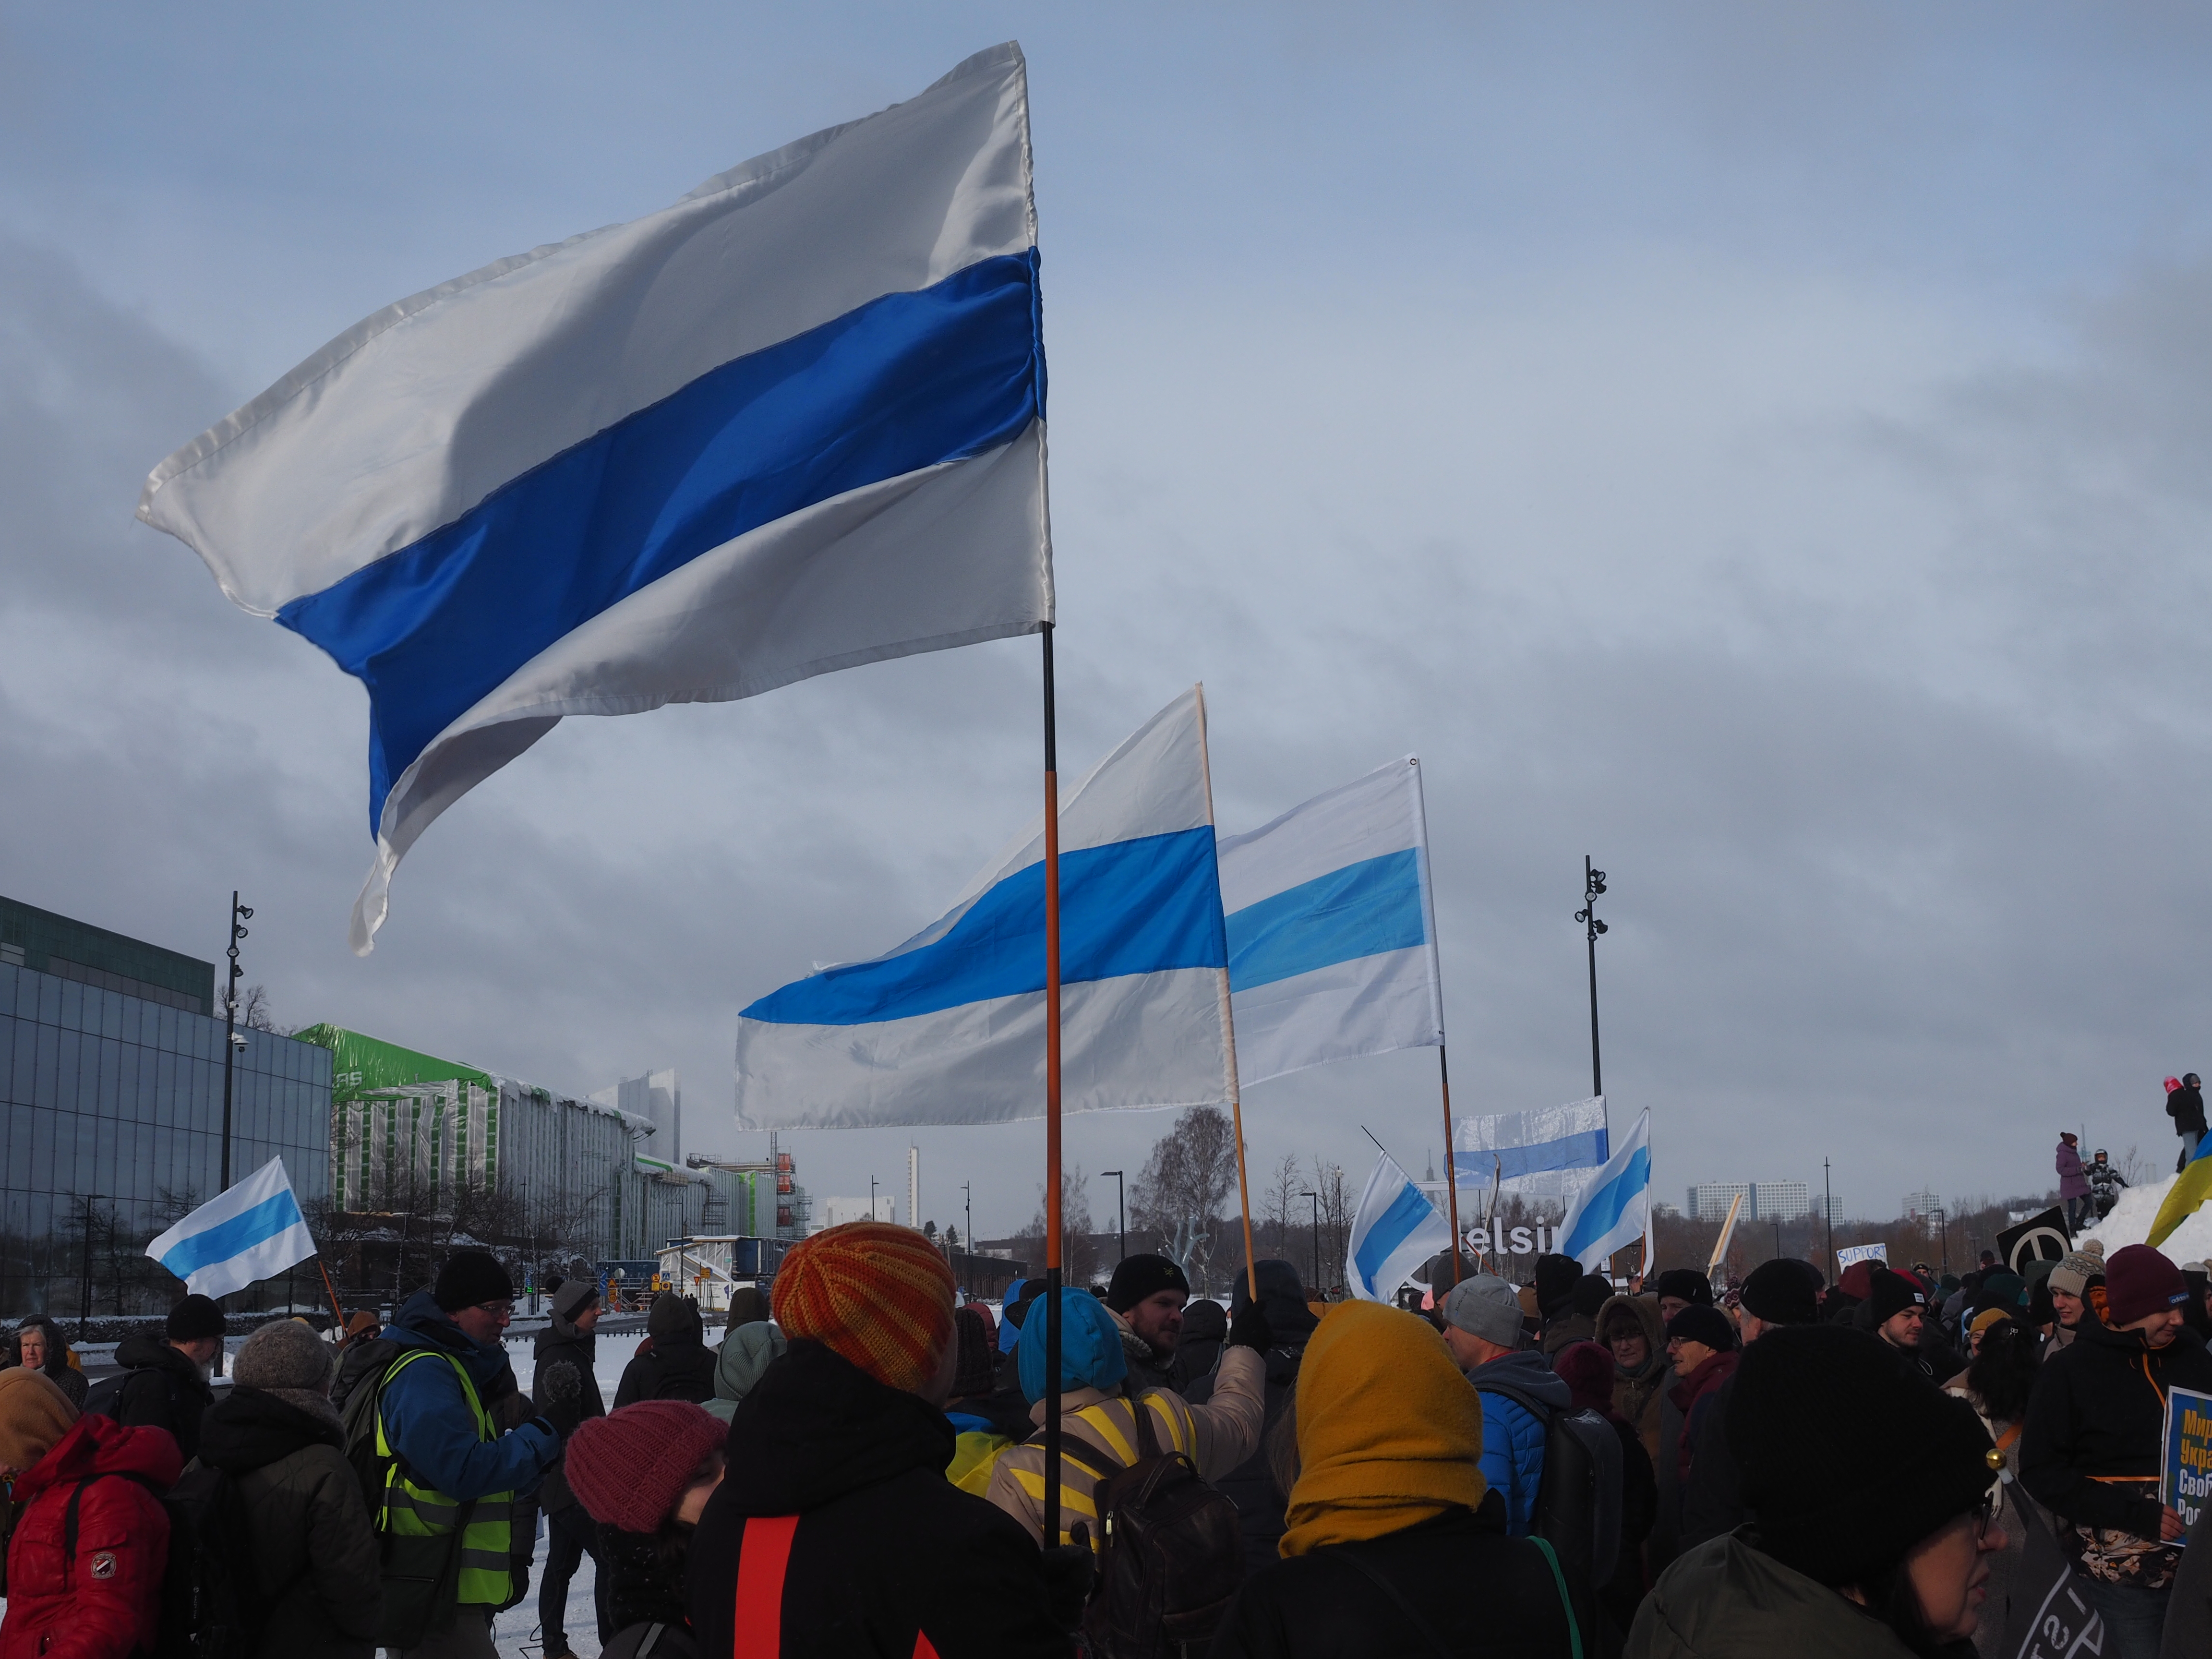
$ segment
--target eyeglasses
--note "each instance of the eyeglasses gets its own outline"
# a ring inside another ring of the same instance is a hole
[[[511,1300],[494,1300],[474,1304],[477,1310],[503,1318],[511,1318],[514,1311],[515,1304]]]

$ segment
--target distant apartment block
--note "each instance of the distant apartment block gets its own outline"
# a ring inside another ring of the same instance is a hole
[[[1752,1194],[1752,1184],[1745,1182],[1707,1182],[1691,1187],[1687,1194],[1686,1213],[1692,1221],[1723,1221],[1734,1200],[1741,1195],[1748,1206]]]
[[[1931,1190],[1905,1194],[1901,1213],[1905,1218],[1918,1218],[1934,1216],[1943,1209],[1940,1194]]]
[[[1808,1185],[1802,1182],[1782,1181],[1753,1182],[1753,1200],[1757,1220],[1792,1220],[1815,1212]]]
[[[1739,1196],[1744,1200],[1738,1214],[1739,1224],[1747,1220],[1792,1220],[1814,1212],[1816,1208],[1806,1182],[1784,1181],[1749,1182],[1705,1182],[1688,1188],[1686,1213],[1692,1221],[1722,1221],[1726,1218],[1732,1201]]]

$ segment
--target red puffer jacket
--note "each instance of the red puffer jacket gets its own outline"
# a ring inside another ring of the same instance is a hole
[[[159,1500],[142,1480],[164,1489],[176,1482],[183,1463],[174,1440],[164,1429],[125,1427],[105,1415],[87,1414],[14,1486],[15,1499],[25,1506],[9,1546],[5,1620],[0,1623],[0,1659],[118,1659],[155,1646],[169,1523]],[[81,1483],[73,1560],[64,1553],[68,1502]]]

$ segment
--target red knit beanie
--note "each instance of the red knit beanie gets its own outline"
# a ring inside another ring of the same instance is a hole
[[[954,1277],[938,1250],[917,1231],[884,1222],[861,1221],[830,1228],[803,1241],[788,1252],[772,1284],[773,1319],[791,1339],[817,1340],[888,1387],[913,1392],[933,1376],[953,1333]]]
[[[2147,1245],[2131,1245],[2115,1253],[2106,1266],[2106,1324],[2116,1329],[2149,1316],[2179,1307],[2187,1299],[2187,1285],[2180,1269],[2157,1250]]]
[[[583,1421],[568,1443],[565,1455],[566,1477],[573,1492],[592,1518],[628,1532],[651,1534],[675,1510],[691,1475],[708,1453],[723,1446],[729,1426],[695,1404],[680,1401],[648,1401],[623,1407],[605,1416]]]

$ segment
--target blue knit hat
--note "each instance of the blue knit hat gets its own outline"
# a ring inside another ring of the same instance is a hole
[[[1060,1292],[1061,1387],[1111,1390],[1127,1376],[1127,1364],[1121,1340],[1121,1328],[1103,1303],[1084,1290],[1065,1286]],[[1018,1377],[1024,1397],[1034,1403],[1046,1394],[1046,1307],[1041,1297],[1024,1321],[1024,1339],[1017,1349]]]

